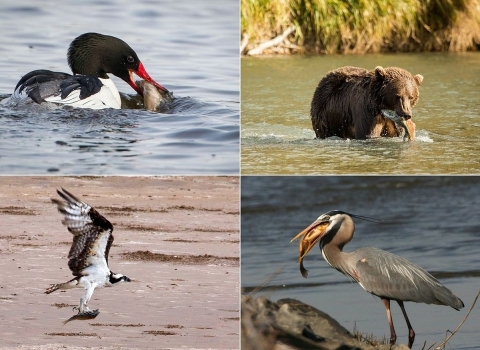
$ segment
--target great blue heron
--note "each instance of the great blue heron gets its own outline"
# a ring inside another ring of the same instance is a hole
[[[389,344],[394,345],[396,341],[396,335],[392,320],[390,308],[390,301],[395,300],[399,305],[405,318],[409,331],[409,348],[413,345],[415,334],[407,316],[403,302],[410,301],[432,304],[446,305],[458,310],[465,306],[462,301],[430,274],[420,267],[401,257],[379,249],[370,247],[362,248],[350,253],[342,251],[343,247],[352,239],[355,228],[352,217],[367,220],[371,218],[349,214],[342,211],[334,210],[322,215],[310,225],[293,238],[292,242],[300,237],[299,254],[300,270],[304,278],[309,275],[303,264],[303,259],[317,242],[320,242],[320,248],[323,256],[329,265],[358,282],[363,289],[372,294],[380,297],[385,307],[391,334]]]

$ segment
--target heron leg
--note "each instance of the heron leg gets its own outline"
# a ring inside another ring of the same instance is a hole
[[[391,314],[390,305],[390,300],[388,299],[383,298],[381,299],[385,307],[387,315],[387,319],[389,324],[391,336],[390,339],[390,345],[394,345],[396,341],[397,338],[396,335]]]
[[[409,348],[412,348],[415,337],[415,333],[411,325],[405,310],[403,301],[398,301],[397,299],[397,302],[399,305],[401,309],[407,324],[407,326],[409,330],[409,342],[408,344]]]

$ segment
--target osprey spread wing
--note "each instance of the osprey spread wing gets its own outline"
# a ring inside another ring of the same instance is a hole
[[[75,278],[65,283],[52,285],[44,293],[49,294],[59,289],[68,289],[82,286],[86,291],[80,300],[79,313],[66,322],[75,319],[87,319],[97,317],[99,310],[91,311],[87,306],[95,288],[103,286],[111,286],[122,281],[131,282],[129,278],[121,274],[115,274],[108,268],[108,254],[114,239],[112,234],[113,226],[110,222],[93,208],[80,200],[63,188],[58,194],[63,200],[52,199],[53,203],[57,205],[58,211],[64,215],[63,223],[73,235],[73,242],[68,255],[68,265]]]
[[[108,254],[114,239],[112,232],[113,228],[112,224],[94,209],[87,204],[81,201],[68,192],[63,189],[63,192],[57,191],[60,197],[66,200],[52,199],[53,203],[57,204],[59,212],[65,216],[62,222],[74,236],[72,245],[68,256],[69,260],[68,265],[74,276],[80,276],[85,275],[81,272],[88,267],[94,265],[104,268],[108,268]]]

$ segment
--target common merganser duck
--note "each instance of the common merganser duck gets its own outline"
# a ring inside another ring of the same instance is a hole
[[[134,81],[132,75],[136,74],[162,91],[168,94],[168,90],[153,80],[146,71],[134,50],[125,42],[115,37],[96,33],[85,33],[73,40],[68,50],[68,63],[74,75],[46,70],[35,70],[23,76],[17,84],[11,99],[22,99],[29,98],[40,105],[43,101],[83,108],[99,109],[110,108],[121,109],[121,101],[119,92],[107,74],[111,73],[128,83],[137,93],[143,96],[143,91]]]

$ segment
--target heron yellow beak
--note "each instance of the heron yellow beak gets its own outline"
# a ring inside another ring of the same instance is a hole
[[[298,261],[300,264],[300,270],[303,277],[308,278],[308,271],[304,268],[303,263],[303,259],[316,244],[321,238],[325,233],[327,228],[330,224],[329,221],[316,221],[303,230],[290,241],[292,242],[300,238],[302,238],[299,244],[299,257]]]

